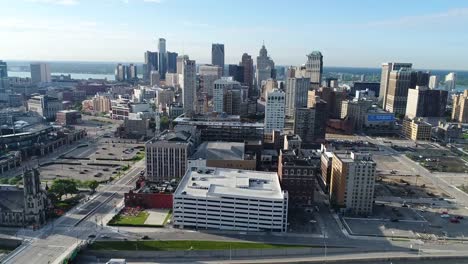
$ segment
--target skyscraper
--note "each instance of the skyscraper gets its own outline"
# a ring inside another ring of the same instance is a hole
[[[176,73],[177,71],[177,61],[178,53],[174,52],[167,52],[167,72],[172,73]]]
[[[262,47],[259,52],[259,56],[257,56],[256,74],[256,78],[257,88],[259,91],[261,88],[262,82],[268,79],[273,77],[273,73],[274,69],[275,66],[273,61],[268,55],[267,49],[266,49],[265,45],[262,45]]]
[[[296,108],[294,116],[294,134],[298,135],[302,140],[304,144],[310,144],[323,142],[325,139],[327,116],[326,109],[327,111],[327,103],[323,100],[318,100],[313,107],[307,108]]]
[[[323,69],[323,57],[320,51],[313,51],[313,52],[307,55],[307,59],[304,77],[306,78],[310,78],[310,81],[313,87],[317,88],[321,85]]]
[[[445,88],[447,91],[451,91],[455,90],[456,86],[456,74],[455,72],[451,72],[445,76]]]
[[[308,92],[310,85],[310,78],[287,78],[286,83],[286,116],[293,117],[295,109],[298,108],[307,107]]]
[[[9,88],[9,84],[7,67],[7,63],[1,60],[0,61],[0,93],[5,93],[5,91]]]
[[[439,84],[439,76],[435,75],[431,75],[429,79],[429,88],[432,89],[437,89]]]
[[[182,74],[182,70],[184,63],[184,61],[189,59],[188,55],[179,55],[181,56],[177,56],[176,61],[176,73],[178,74]]]
[[[218,44],[214,43],[213,45],[212,43],[212,51],[211,56],[212,54],[211,60],[211,64],[216,65],[221,67],[222,71],[222,73],[224,72],[225,56],[224,44]]]
[[[235,114],[239,115],[241,99],[242,97],[242,93],[241,86],[239,82],[230,80],[226,78],[218,80],[214,82],[213,100],[213,111],[219,113],[225,112],[229,114]]]
[[[136,65],[132,64],[131,64],[127,66],[126,67],[126,80],[136,80],[137,78],[137,69]]]
[[[188,60],[184,60],[181,77],[183,79],[179,81],[181,86],[182,92],[182,99],[183,103],[184,111],[187,115],[192,115],[195,111],[196,89],[196,65],[195,60],[191,60],[187,59]]]
[[[243,83],[244,79],[244,66],[240,65],[229,64],[231,65],[228,66],[228,72],[229,76],[232,76],[234,80],[238,82]]]
[[[31,73],[31,82],[34,84],[43,83],[47,83],[51,82],[51,73],[49,65],[45,63],[33,63],[30,65]]]
[[[412,67],[412,63],[387,62],[382,64],[381,80],[380,83],[379,101],[382,101],[382,108],[386,109],[385,108],[387,103],[387,93],[389,80],[390,76],[390,72],[399,70],[402,68],[407,68],[411,69]]]
[[[240,65],[244,66],[244,75],[243,73],[244,80],[242,81],[243,85],[247,85],[249,88],[249,96],[252,96],[253,92],[253,71],[254,73],[253,66],[253,60],[251,56],[246,53],[244,53],[241,60]]]
[[[144,62],[143,77],[146,81],[147,80],[150,78],[150,73],[153,71],[158,71],[158,63],[159,65],[158,58],[158,52],[146,51],[144,55]]]
[[[265,134],[271,134],[275,130],[283,131],[285,122],[285,93],[279,89],[276,88],[267,94],[265,110],[264,131]]]
[[[119,63],[116,67],[115,72],[115,80],[118,81],[124,81],[126,80],[127,72],[127,66],[124,65]]]
[[[406,116],[411,119],[418,117],[443,117],[445,113],[447,102],[448,92],[440,90],[431,90],[426,87],[422,86],[416,86],[416,89],[408,89],[408,95],[406,111]]]
[[[167,63],[168,61],[166,49],[166,41],[164,38],[160,38],[158,44],[159,58],[159,62],[158,69],[160,73],[161,79],[165,79],[165,75],[167,71]]]
[[[468,90],[465,90],[462,94],[456,95],[454,95],[453,99],[452,120],[462,123],[468,123]]]
[[[417,86],[427,86],[429,82],[429,73],[425,72],[417,71],[413,71],[408,68],[402,68],[397,71],[391,71],[389,75],[389,79],[386,92],[386,104],[384,109],[390,112],[401,115],[405,115],[406,111],[406,107],[408,98],[408,90]]]
[[[217,65],[200,65],[199,68],[199,74],[202,75],[212,75],[217,76],[217,77],[219,80],[222,76],[223,72],[221,67]]]

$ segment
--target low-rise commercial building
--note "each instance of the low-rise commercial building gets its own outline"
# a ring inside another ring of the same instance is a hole
[[[65,125],[73,125],[77,124],[81,122],[81,114],[79,111],[75,110],[63,110],[56,113],[56,121],[58,124]]]
[[[288,193],[282,190],[276,172],[264,172],[244,170],[214,168],[210,167],[193,167],[186,172],[174,195],[173,225],[182,228],[213,229],[247,231],[264,231],[287,232],[288,200]]]

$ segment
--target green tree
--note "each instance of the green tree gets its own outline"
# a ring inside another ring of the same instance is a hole
[[[160,120],[160,131],[163,131],[169,128],[169,125],[170,121],[168,117],[166,116],[162,116]]]
[[[49,190],[50,193],[54,194],[57,198],[58,200],[62,200],[62,196],[70,194],[74,194],[78,192],[77,185],[77,184],[74,180],[68,179],[56,179],[58,180],[54,180]]]
[[[88,182],[87,183],[88,187],[93,191],[91,192],[95,192],[95,191],[99,185],[99,184],[96,180],[92,180]]]

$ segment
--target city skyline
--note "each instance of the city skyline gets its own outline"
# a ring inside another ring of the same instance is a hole
[[[14,1],[2,6],[6,15],[0,21],[0,34],[8,37],[0,45],[0,58],[5,60],[56,61],[142,62],[145,50],[156,51],[158,38],[167,39],[167,49],[182,54],[188,54],[199,63],[209,63],[211,59],[211,43],[221,43],[225,45],[226,64],[238,64],[244,52],[257,57],[263,41],[272,59],[279,65],[303,65],[307,60],[306,54],[318,49],[324,54],[324,66],[362,67],[379,67],[383,61],[412,61],[418,68],[468,70],[466,63],[468,55],[464,50],[464,44],[468,39],[463,27],[468,21],[468,7],[463,1],[432,1],[428,6],[416,1],[411,2],[397,1],[388,4],[374,1],[330,1],[325,5],[318,5],[311,1],[298,0],[290,3],[291,8],[285,8],[282,1],[273,1],[269,6],[261,1],[250,2],[242,1],[218,3],[214,1],[186,2],[178,0],[107,0],[96,3],[85,0],[26,0]],[[225,16],[226,10],[237,15]],[[312,16],[309,10],[313,7],[315,11]],[[123,16],[131,19],[120,20]]]

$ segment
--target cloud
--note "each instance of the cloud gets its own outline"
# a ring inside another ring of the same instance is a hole
[[[144,2],[153,3],[158,3],[158,4],[163,2],[163,0],[143,0]]]
[[[378,21],[372,21],[367,23],[357,24],[351,24],[351,26],[358,26],[371,28],[384,27],[404,27],[419,26],[421,25],[426,26],[429,24],[436,24],[440,25],[442,23],[453,22],[457,23],[458,19],[468,19],[468,7],[464,7],[462,8],[456,8],[447,10],[443,12],[428,14],[410,16],[406,16],[393,19],[382,20]]]
[[[27,0],[28,2],[37,3],[46,4],[61,5],[65,5],[69,6],[71,5],[75,5],[79,3],[78,0]]]

